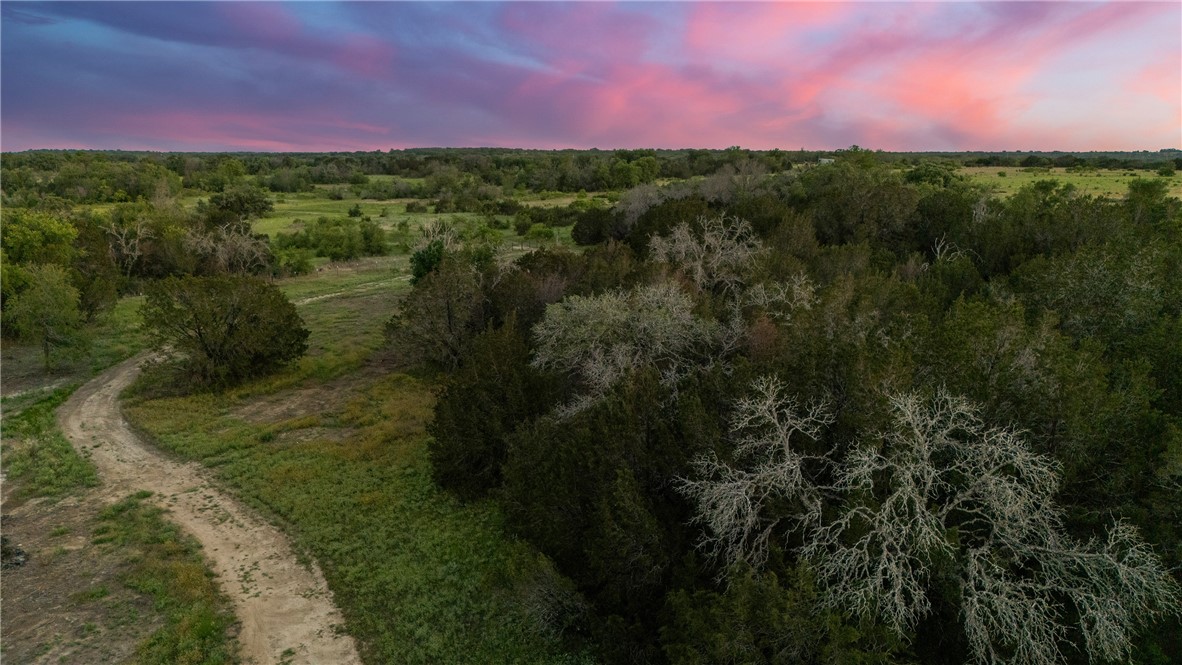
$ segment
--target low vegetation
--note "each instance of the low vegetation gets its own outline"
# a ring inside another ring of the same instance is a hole
[[[151,598],[154,611],[164,618],[163,625],[136,646],[136,662],[145,665],[228,665],[237,661],[229,633],[235,621],[232,609],[218,591],[214,577],[205,565],[198,543],[164,519],[164,510],[144,502],[151,494],[141,491],[103,510],[99,515],[93,538],[95,544],[124,552],[129,564],[121,575],[121,582],[134,591]]]
[[[59,388],[41,396],[38,400],[15,412],[6,404],[4,423],[4,469],[10,479],[17,482],[20,493],[27,496],[62,497],[81,488],[92,487],[99,483],[94,467],[80,456],[58,429],[55,418],[55,411],[73,392],[73,388]]]

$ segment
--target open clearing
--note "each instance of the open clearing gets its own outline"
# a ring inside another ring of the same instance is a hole
[[[1127,194],[1129,182],[1135,179],[1159,179],[1153,171],[1122,169],[1095,169],[1072,172],[1065,168],[980,167],[965,167],[957,171],[974,182],[987,186],[996,194],[1007,198],[1022,188],[1041,180],[1054,180],[1075,186],[1078,193],[1115,198],[1122,198]],[[1169,196],[1182,197],[1182,177],[1177,176],[1167,179]]]

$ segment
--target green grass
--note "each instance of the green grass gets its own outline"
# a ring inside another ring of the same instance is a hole
[[[254,222],[252,228],[257,233],[264,233],[272,237],[280,233],[293,232],[296,221],[312,222],[321,217],[337,218],[346,217],[350,208],[359,204],[363,215],[367,215],[389,231],[395,229],[400,221],[405,220],[413,229],[435,218],[449,219],[462,215],[462,213],[451,213],[438,215],[429,213],[405,213],[405,205],[414,199],[395,199],[383,200],[361,199],[350,197],[340,200],[331,200],[324,189],[318,189],[311,192],[272,194],[275,201],[274,211],[265,217]]]
[[[57,427],[55,411],[81,383],[92,376],[146,348],[147,340],[139,325],[138,309],[143,297],[122,299],[92,325],[89,335],[93,341],[86,356],[48,376],[39,369],[38,348],[6,342],[4,349],[6,373],[10,378],[16,375],[46,387],[39,389],[34,388],[0,402],[0,409],[3,413],[4,467],[11,479],[19,481],[19,493],[25,496],[63,497],[79,489],[96,486],[98,481],[94,467],[77,453]]]
[[[1158,177],[1152,171],[1100,169],[1080,172],[1070,172],[1064,168],[1024,169],[1020,167],[967,167],[957,171],[976,183],[982,184],[992,189],[994,193],[1004,198],[1011,196],[1019,189],[1040,180],[1052,179],[1074,185],[1079,193],[1116,198],[1122,198],[1127,192],[1129,182],[1138,178],[1154,179]],[[1176,175],[1168,179],[1170,183],[1169,196],[1182,197],[1182,176]]]
[[[234,644],[228,632],[235,619],[227,600],[219,593],[212,574],[206,566],[197,543],[163,518],[163,510],[143,502],[151,493],[141,491],[104,510],[99,516],[94,542],[105,547],[113,547],[125,552],[129,566],[120,576],[124,585],[151,598],[156,612],[164,617],[165,623],[136,647],[137,662],[141,665],[168,665],[182,663],[193,665],[217,665],[237,662]],[[108,595],[105,586],[82,592],[82,600],[96,600]]]
[[[573,661],[527,610],[522,590],[546,571],[537,552],[505,536],[501,511],[491,502],[465,506],[439,490],[432,482],[425,427],[432,415],[435,384],[422,379],[382,370],[371,361],[382,342],[382,325],[395,306],[396,292],[360,289],[355,293],[313,302],[299,307],[312,332],[310,355],[280,374],[223,394],[129,400],[126,411],[130,420],[168,450],[210,466],[244,499],[280,520],[299,547],[317,558],[367,663],[551,663]],[[344,285],[362,286],[388,269],[378,263],[354,273],[287,281],[282,287],[291,294],[336,292]],[[247,415],[262,402],[285,404],[305,390],[322,390],[294,417],[267,420]]]
[[[68,398],[75,387],[66,387],[39,394],[36,400],[15,411],[5,406],[3,429],[4,449],[3,461],[5,470],[11,479],[19,481],[19,494],[26,496],[49,497],[59,498],[81,489],[96,486],[99,481],[94,466],[78,454],[56,426],[55,409]]]
[[[91,333],[92,339],[89,358],[91,373],[97,373],[147,348],[148,339],[141,325],[139,310],[144,300],[143,296],[134,296],[120,299],[111,310],[102,315],[94,326]]]

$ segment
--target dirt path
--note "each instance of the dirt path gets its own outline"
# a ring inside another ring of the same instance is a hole
[[[150,490],[170,511],[170,518],[198,539],[220,580],[223,592],[231,598],[242,627],[239,636],[243,661],[257,665],[300,663],[333,665],[360,663],[352,637],[342,634],[343,619],[334,605],[319,568],[300,566],[285,535],[210,483],[206,470],[196,463],[179,463],[167,458],[140,440],[128,427],[119,408],[118,395],[138,375],[141,356],[115,366],[78,389],[59,410],[58,419],[64,433],[78,450],[89,456],[98,469],[108,501],[114,501],[138,490]]]
[[[366,283],[352,288],[304,298],[294,301],[293,304],[299,306],[315,302],[347,295],[352,295],[361,292],[375,289],[382,286],[386,286],[401,281],[409,281],[410,275],[379,281]]]

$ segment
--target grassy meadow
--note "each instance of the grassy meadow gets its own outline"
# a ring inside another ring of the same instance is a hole
[[[1129,181],[1139,178],[1150,179],[1159,178],[1152,171],[1112,169],[1098,169],[1076,170],[1066,168],[978,167],[962,167],[958,172],[974,182],[990,188],[993,193],[1003,198],[1007,198],[1022,188],[1041,180],[1055,180],[1073,185],[1080,194],[1093,195],[1120,199],[1127,193]],[[1169,196],[1182,197],[1182,176],[1176,175],[1170,179]]]
[[[404,247],[413,244],[421,224],[446,220],[466,234],[484,225],[478,214],[405,213],[405,201],[332,200],[321,187],[315,192],[275,195],[275,212],[255,223],[255,231],[271,235],[298,230],[297,220],[345,216],[354,203],[386,229],[396,250],[393,255],[337,263],[318,258],[316,272],[276,282],[298,308],[311,333],[308,353],[286,370],[220,395],[166,396],[167,368],[148,371],[126,402],[129,421],[164,449],[212,467],[233,493],[282,524],[299,548],[319,561],[366,662],[537,662],[579,662],[583,658],[564,653],[557,637],[541,632],[533,612],[553,569],[535,550],[504,535],[501,512],[491,503],[463,506],[437,488],[431,479],[425,433],[437,387],[431,380],[392,371],[384,346],[383,327],[409,283],[409,258]],[[89,352],[58,361],[52,375],[44,375],[36,347],[5,341],[5,384],[29,383],[30,389],[5,400],[5,468],[28,495],[62,497],[97,483],[93,467],[75,453],[53,423],[53,411],[84,380],[147,347],[138,314],[142,296],[123,297],[91,330]],[[128,574],[141,592],[159,594],[175,586],[180,599],[160,595],[155,602],[168,617],[183,617],[182,605],[201,616],[183,620],[216,625],[225,640],[223,617],[206,598],[191,598],[183,585],[151,576],[171,570],[181,575],[181,564],[159,564],[135,548],[155,531],[180,538],[159,513],[134,497],[98,516],[102,547],[120,548],[141,564]],[[145,662],[172,662],[189,638],[174,628],[162,628],[140,649]],[[514,252],[529,246],[509,229],[500,231],[503,251]],[[112,526],[115,512],[135,517],[128,535]],[[554,242],[569,242],[570,228],[559,228]],[[176,550],[190,552],[186,540]]]

